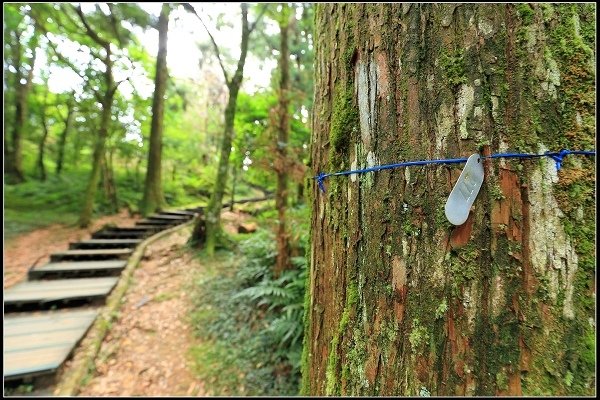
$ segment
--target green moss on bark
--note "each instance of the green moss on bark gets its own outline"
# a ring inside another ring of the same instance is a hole
[[[340,395],[339,379],[337,375],[339,367],[338,350],[341,338],[348,326],[350,319],[350,315],[358,301],[358,290],[356,283],[352,282],[347,289],[346,298],[346,302],[339,324],[338,328],[331,342],[326,374],[327,383],[326,388],[326,395]]]
[[[330,158],[330,165],[333,170],[344,168],[347,162],[349,150],[349,146],[353,133],[356,132],[359,122],[358,111],[354,101],[354,93],[351,85],[336,89],[335,98],[334,96],[332,119],[330,131],[330,141],[331,145]]]

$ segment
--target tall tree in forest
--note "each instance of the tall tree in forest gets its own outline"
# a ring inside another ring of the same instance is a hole
[[[200,17],[189,3],[182,3],[185,9],[197,16],[208,33],[222,71],[229,95],[224,114],[224,130],[220,148],[219,162],[214,187],[206,212],[206,220],[198,220],[191,237],[191,242],[199,244],[205,240],[206,251],[209,255],[213,254],[221,234],[220,216],[222,207],[222,201],[227,182],[232,141],[234,132],[233,128],[238,94],[243,80],[243,73],[249,46],[250,35],[266,10],[267,5],[264,5],[254,23],[249,24],[248,17],[248,6],[245,2],[240,4],[241,10],[242,31],[240,49],[240,54],[235,72],[231,78],[225,67],[219,48],[214,38]]]
[[[75,92],[72,92],[67,99],[65,104],[67,109],[67,114],[63,121],[64,123],[64,127],[60,135],[58,143],[58,148],[56,166],[56,175],[59,176],[62,171],[64,162],[65,148],[68,134],[70,130],[72,125],[75,112],[74,99]]]
[[[82,227],[88,226],[91,220],[97,188],[100,181],[102,165],[105,154],[106,143],[109,133],[115,96],[119,85],[127,79],[115,81],[114,69],[120,50],[132,41],[131,32],[120,23],[126,18],[129,22],[145,27],[149,16],[136,5],[108,3],[103,7],[96,5],[94,12],[87,14],[83,12],[81,5],[60,4],[57,8],[42,4],[31,4],[32,15],[35,19],[37,27],[45,34],[50,47],[61,62],[68,66],[83,79],[87,90],[92,92],[101,109],[100,121],[93,148],[92,168],[83,199],[78,225]],[[62,35],[66,34],[71,41],[75,41],[85,46],[93,57],[102,63],[104,71],[97,71],[89,65],[85,72],[60,52],[51,37],[56,38],[57,34]],[[47,20],[49,14],[58,23],[48,26]],[[91,85],[92,78],[97,79],[98,85]]]
[[[94,148],[91,174],[85,191],[83,203],[79,219],[79,227],[87,227],[91,221],[95,196],[100,178],[100,172],[105,154],[105,147],[111,116],[113,101],[118,85],[114,78],[113,71],[113,64],[111,42],[101,37],[88,22],[80,6],[77,6],[76,12],[85,29],[86,34],[98,45],[104,50],[104,56],[100,55],[100,59],[105,66],[104,74],[105,91],[102,95],[98,95],[98,99],[102,107],[102,110],[99,129]]]
[[[461,168],[445,166],[411,167],[329,178],[324,194],[312,183],[311,257],[306,306],[302,393],[308,395],[591,395],[595,393],[595,182],[593,157],[568,156],[557,173],[555,160],[545,157],[533,160],[484,160],[485,180],[466,222],[459,227],[448,224],[443,207]],[[399,4],[318,4],[316,11],[315,111],[313,120],[312,167],[314,174],[413,160],[464,157],[482,150],[483,154],[506,152],[542,153],[548,150],[593,148],[595,127],[595,4]]]
[[[39,142],[38,147],[38,156],[36,164],[36,167],[41,181],[45,181],[47,177],[46,172],[44,160],[47,139],[48,139],[49,130],[48,123],[47,106],[48,108],[48,92],[47,87],[44,93],[43,101],[40,107],[39,111],[39,115],[42,127],[42,136]],[[47,84],[47,78],[46,80],[46,86]]]
[[[35,29],[31,29],[29,13],[25,10],[23,5],[15,4],[3,5],[4,11],[4,31],[5,45],[10,46],[5,52],[5,65],[9,65],[8,74],[6,74],[6,82],[14,92],[14,109],[11,121],[13,125],[9,128],[10,136],[6,134],[4,140],[4,166],[8,182],[19,183],[25,180],[22,163],[22,146],[24,130],[27,122],[28,110],[28,96],[31,89],[38,41],[38,35]]]
[[[282,3],[276,17],[280,31],[280,44],[279,67],[280,77],[278,95],[276,154],[275,169],[277,176],[277,184],[275,201],[278,214],[278,225],[276,237],[277,243],[277,255],[274,274],[277,278],[285,270],[291,268],[289,235],[286,230],[286,211],[288,196],[288,168],[287,151],[289,144],[289,132],[290,128],[289,117],[290,75],[288,39],[290,28],[290,22],[294,10],[286,3]]]
[[[155,88],[152,107],[152,116],[150,138],[150,143],[143,199],[141,204],[140,211],[144,215],[157,211],[163,206],[165,202],[162,189],[161,174],[162,140],[163,133],[164,105],[164,96],[166,88],[168,72],[166,63],[167,49],[167,41],[169,18],[171,7],[169,3],[163,3],[162,9],[158,21],[159,43],[156,65],[155,82]]]

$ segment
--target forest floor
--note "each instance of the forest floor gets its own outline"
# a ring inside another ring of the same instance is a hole
[[[200,261],[184,248],[193,227],[186,227],[148,246],[123,299],[118,316],[104,340],[96,359],[94,372],[89,375],[79,394],[83,396],[205,396],[204,384],[195,377],[188,350],[198,342],[194,336],[189,317],[192,304],[190,297],[190,283],[202,268]],[[28,269],[40,257],[38,264],[46,262],[50,253],[68,248],[68,242],[88,238],[90,233],[109,223],[115,223],[119,226],[131,226],[136,221],[124,211],[116,215],[100,218],[88,229],[57,225],[33,231],[17,237],[5,244],[4,288],[24,280]],[[245,215],[226,211],[222,217],[224,229],[232,233],[237,231],[237,225],[245,219]],[[48,388],[43,391],[49,395],[54,388]],[[64,368],[71,367],[68,360]]]
[[[202,383],[197,381],[188,366],[187,351],[193,340],[191,327],[188,321],[190,307],[189,292],[184,288],[192,272],[202,266],[182,249],[191,233],[191,227],[187,227],[149,245],[140,264],[134,272],[132,281],[123,299],[118,318],[114,321],[111,329],[105,338],[95,361],[95,373],[80,392],[79,396],[195,396],[204,394]]]

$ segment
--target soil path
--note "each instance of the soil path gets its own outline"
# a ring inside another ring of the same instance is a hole
[[[68,244],[75,241],[89,239],[92,233],[100,229],[105,224],[115,224],[122,227],[133,226],[138,217],[131,217],[125,208],[120,213],[99,218],[91,223],[89,228],[79,228],[60,224],[56,224],[21,235],[4,243],[4,279],[3,284],[5,289],[25,279],[28,270],[33,264],[42,265],[49,262],[50,254],[68,249]]]
[[[96,373],[80,392],[80,396],[193,396],[204,395],[203,383],[198,381],[191,370],[187,351],[193,341],[192,329],[188,321],[188,316],[191,306],[188,290],[189,281],[195,269],[200,268],[200,264],[182,249],[192,231],[190,226],[152,244],[147,248],[140,264],[134,272],[132,281],[123,300],[119,315],[105,339],[95,362]]]

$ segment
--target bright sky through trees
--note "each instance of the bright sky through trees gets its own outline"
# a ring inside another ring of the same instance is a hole
[[[167,62],[170,75],[179,78],[201,78],[199,64],[200,58],[212,59],[216,56],[211,52],[204,56],[197,43],[208,42],[208,35],[195,16],[179,7],[173,11],[170,20],[167,56]],[[234,58],[238,57],[241,33],[239,22],[239,3],[191,3],[200,14],[205,16],[204,20],[220,47]],[[269,85],[272,70],[276,67],[276,60],[259,60],[250,54],[245,71],[244,89],[250,93]],[[136,69],[126,71],[115,69],[117,79],[130,75],[133,86],[128,83],[121,85],[120,90],[126,98],[135,90],[143,97],[149,97],[153,89],[153,71],[148,74]],[[50,66],[49,86],[51,91],[60,92],[81,89],[83,81],[70,69]],[[152,28],[144,32],[140,27],[130,27],[137,35],[143,45],[152,57],[156,57],[158,42],[158,32]],[[66,41],[58,48],[68,55],[75,55],[83,65],[89,56],[78,51],[70,42]],[[157,17],[161,8],[161,3],[139,3],[142,8]],[[95,7],[95,3],[82,3],[83,12],[92,11]],[[40,51],[37,67],[48,64],[44,54]],[[224,25],[217,30],[215,22],[218,18],[219,14],[223,15]],[[272,30],[276,31],[277,27],[269,21],[265,21],[267,33]],[[215,63],[214,68],[218,73],[218,67]],[[105,4],[99,2],[101,9]]]

